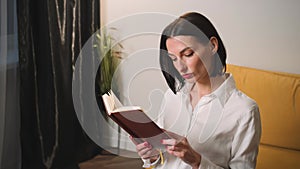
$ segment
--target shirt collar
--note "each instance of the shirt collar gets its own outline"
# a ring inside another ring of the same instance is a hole
[[[220,102],[223,107],[224,107],[224,106],[229,98],[233,90],[236,88],[234,79],[232,75],[233,74],[227,73],[224,75],[227,77],[225,81],[214,91],[210,94],[212,95],[219,99]]]
[[[216,98],[218,99],[222,106],[223,107],[225,105],[233,90],[236,88],[234,79],[232,75],[233,74],[227,73],[225,74],[226,78],[225,81],[215,90],[212,93],[205,96],[204,96],[207,100],[208,101],[213,99]],[[190,91],[193,86],[193,83],[186,83],[184,87],[181,90],[182,93],[186,95],[186,94],[188,95]]]

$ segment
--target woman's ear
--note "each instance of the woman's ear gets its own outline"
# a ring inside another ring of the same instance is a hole
[[[212,36],[210,39],[211,50],[213,54],[213,55],[217,52],[218,48],[218,41],[216,37]]]

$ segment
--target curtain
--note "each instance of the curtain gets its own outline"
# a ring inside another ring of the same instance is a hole
[[[15,6],[16,2],[15,0],[0,0],[0,21],[1,25],[0,30],[0,169],[9,169],[13,168],[16,169],[20,168],[21,164],[20,138],[19,135],[20,126],[19,122],[20,114],[19,116],[18,95],[19,97],[18,88],[18,60],[17,37],[17,33],[16,10]]]
[[[26,169],[39,168],[37,169],[52,168],[59,169],[76,168],[79,162],[89,159],[99,152],[102,149],[92,142],[82,129],[78,121],[73,107],[72,96],[72,75],[76,59],[82,47],[91,35],[99,29],[100,25],[100,21],[99,0],[49,0],[45,1],[37,0],[17,0],[18,32],[19,42],[20,80],[21,136],[22,158],[22,168]]]

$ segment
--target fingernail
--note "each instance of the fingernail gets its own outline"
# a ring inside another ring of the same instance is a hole
[[[148,146],[149,145],[148,142],[144,142],[144,146]]]
[[[163,145],[163,140],[161,140],[160,141]]]

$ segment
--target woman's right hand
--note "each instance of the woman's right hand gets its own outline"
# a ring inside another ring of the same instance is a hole
[[[138,154],[141,158],[146,160],[149,159],[150,159],[151,162],[153,162],[157,160],[159,156],[159,151],[156,151],[158,150],[152,148],[151,144],[150,144],[147,142],[145,142],[138,144],[135,139],[131,136],[130,137],[130,138],[132,141],[136,146],[136,150]]]

